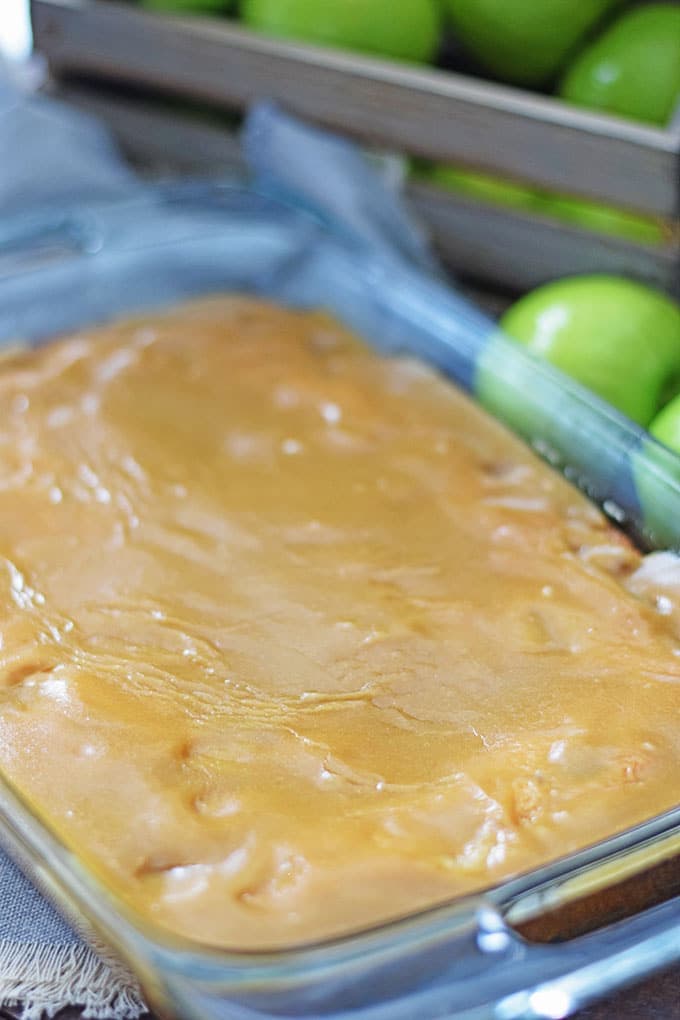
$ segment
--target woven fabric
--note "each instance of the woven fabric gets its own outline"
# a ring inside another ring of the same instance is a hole
[[[145,1007],[134,981],[121,966],[92,952],[6,855],[0,851],[0,1006],[21,1006],[23,1020],[37,1020],[45,1014],[50,1016],[69,1005],[79,1004],[93,1020],[135,1020],[145,1012]]]

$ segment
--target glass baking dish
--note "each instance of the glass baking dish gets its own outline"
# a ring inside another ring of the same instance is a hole
[[[325,307],[384,351],[406,350],[433,363],[485,402],[647,546],[680,545],[680,460],[593,397],[499,336],[493,323],[452,290],[305,209],[235,182],[142,188],[130,201],[38,212],[0,225],[0,344],[41,343],[62,332],[142,309],[155,308],[203,293],[243,290],[295,305]],[[16,789],[0,775],[0,841],[87,936],[102,937],[137,974],[149,1004],[163,1015],[210,1020],[251,1020],[286,1017],[368,1020],[404,1020],[452,1017],[562,1017],[600,995],[680,959],[680,807],[583,851],[484,891],[372,929],[312,945],[273,952],[223,951],[182,940],[150,925],[117,901],[45,827]]]

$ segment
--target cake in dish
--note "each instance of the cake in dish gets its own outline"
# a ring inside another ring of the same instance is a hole
[[[487,886],[599,840],[672,807],[680,800],[680,573],[669,553],[645,558],[582,495],[456,389],[417,361],[378,356],[324,314],[288,311],[246,297],[215,297],[87,332],[5,359],[0,378],[0,769],[51,829],[130,907],[162,928],[205,943],[234,948],[283,947],[357,929]]]

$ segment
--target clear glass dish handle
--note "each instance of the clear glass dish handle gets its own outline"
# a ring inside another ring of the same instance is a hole
[[[651,969],[661,969],[680,961],[680,897],[676,897],[633,917],[569,941],[552,944],[529,943],[513,932],[509,935],[517,947],[523,966],[520,987],[504,989],[491,1014],[496,1020],[515,1020],[519,1018],[534,1018],[542,1020],[568,1016],[595,998],[649,975]],[[491,982],[495,977],[493,967],[488,975]]]

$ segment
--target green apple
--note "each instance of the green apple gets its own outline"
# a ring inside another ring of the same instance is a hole
[[[545,192],[537,201],[536,210],[543,214],[591,231],[619,236],[642,244],[659,244],[664,242],[666,236],[662,223],[654,218],[585,199],[551,195]]]
[[[500,324],[506,334],[523,344],[531,353],[546,359],[644,427],[652,420],[663,398],[680,378],[680,309],[671,299],[643,285],[623,278],[602,275],[567,278],[541,286],[523,297],[505,313]]]
[[[330,0],[241,0],[241,19],[252,28],[276,36],[296,39],[347,49],[374,53],[414,62],[429,62],[435,57],[440,43],[441,19],[438,0]]]
[[[667,124],[680,96],[680,5],[665,3],[639,7],[626,12],[578,56],[565,75],[559,90],[562,97],[575,104],[661,125]]]
[[[461,168],[443,164],[437,164],[418,174],[422,179],[444,188],[456,191],[482,201],[500,205],[527,209],[532,208],[535,202],[536,194],[532,188],[512,181],[475,171],[469,171]]]
[[[474,392],[480,404],[494,416],[522,436],[533,445],[540,441],[542,454],[555,464],[560,464],[564,459],[564,439],[573,423],[573,411],[570,404],[565,404],[562,378],[550,365],[517,350],[517,345],[498,330],[489,337],[478,358],[474,382]],[[583,454],[587,461],[588,450],[583,449]]]
[[[150,10],[172,13],[220,14],[227,13],[233,9],[235,0],[140,0],[142,6]]]
[[[656,415],[651,424],[649,430],[660,442],[679,453],[680,453],[680,394],[678,394]]]
[[[563,221],[592,231],[620,236],[640,243],[659,244],[665,240],[665,230],[657,219],[588,200],[554,194],[499,177],[445,164],[434,164],[419,167],[415,175],[419,179],[490,204],[520,209]]]
[[[672,421],[680,419],[680,399],[677,399],[652,422],[656,437],[664,446],[646,437],[631,452],[632,475],[647,539],[654,547],[672,547],[680,551],[680,461],[678,441],[680,437],[680,427]]]
[[[484,68],[500,79],[523,85],[538,86],[553,78],[561,69],[570,52],[593,27],[620,0],[443,0],[443,6],[457,38]]]
[[[653,543],[657,545],[672,546],[680,550],[680,456],[680,400],[680,393],[662,409],[652,422],[649,430],[654,437],[668,449],[663,449],[648,441],[643,442],[633,456],[633,474],[644,521]]]

